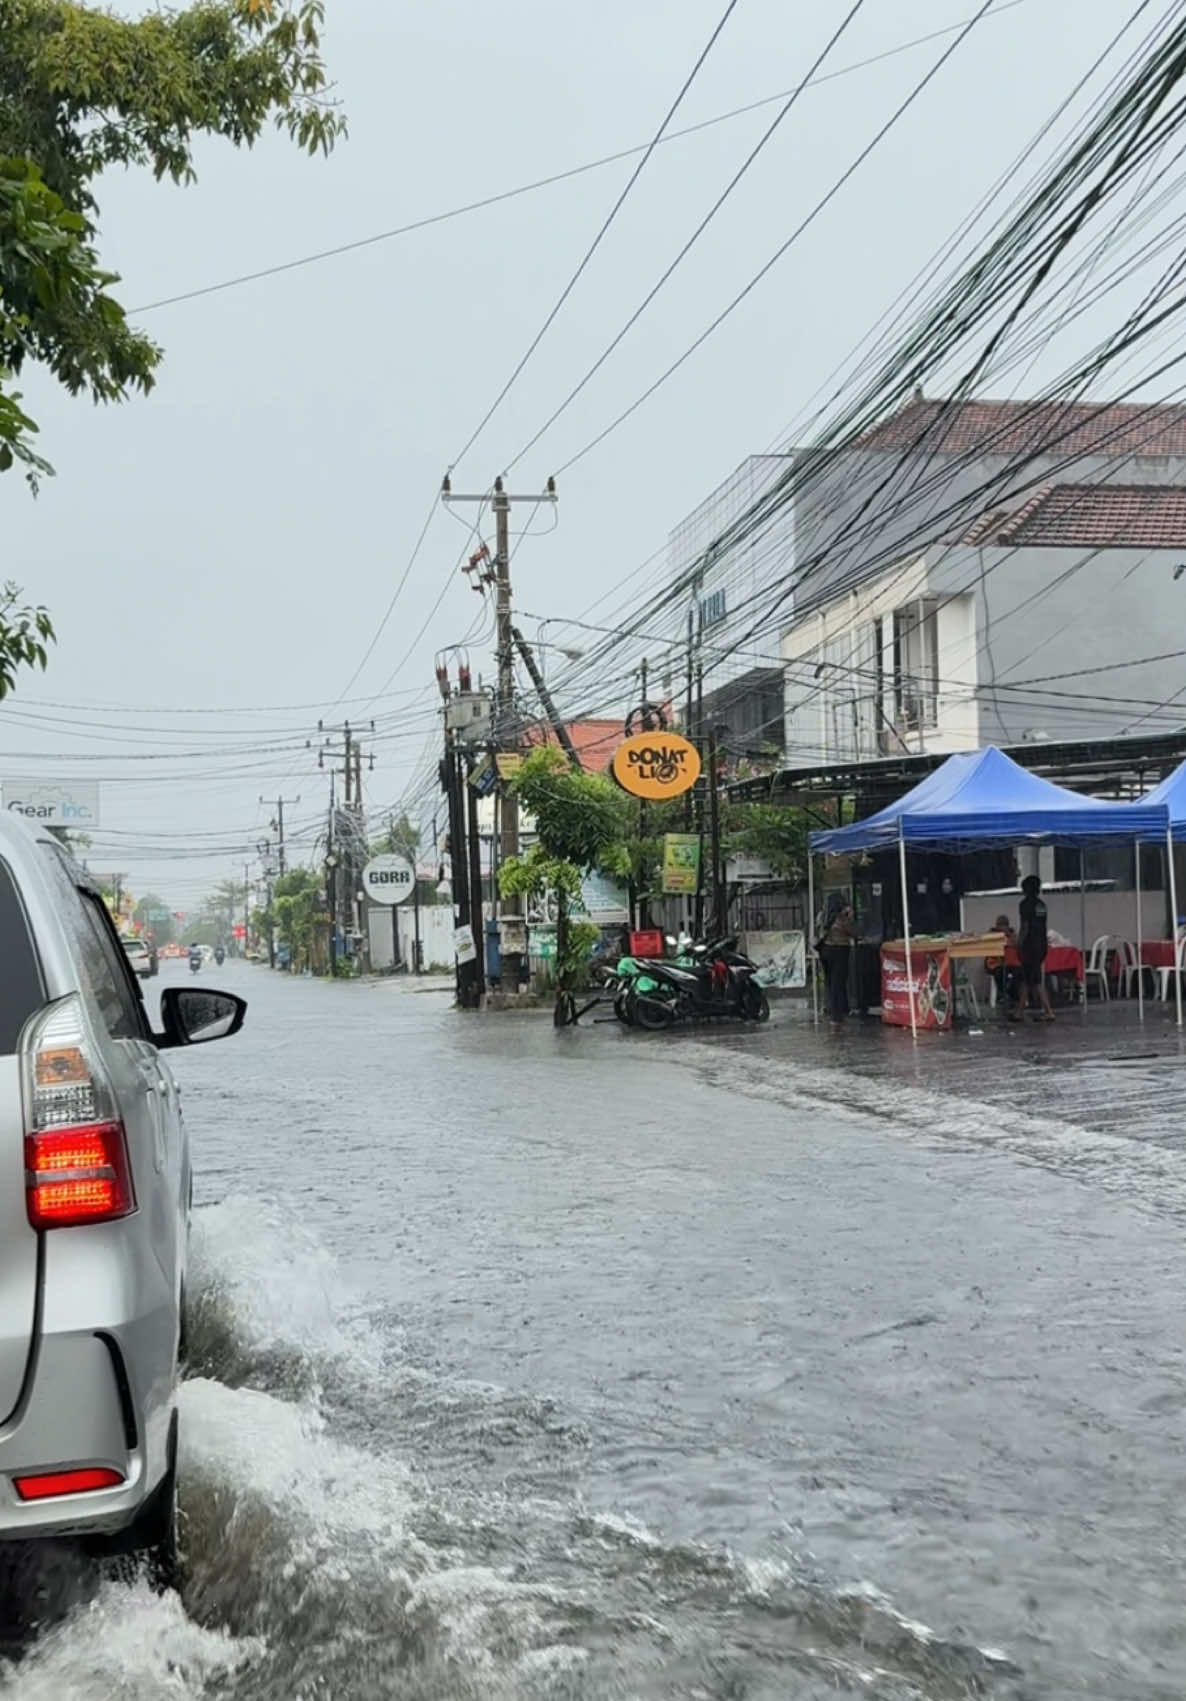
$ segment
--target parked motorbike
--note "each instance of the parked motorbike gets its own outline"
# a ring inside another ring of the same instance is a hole
[[[769,1017],[769,1001],[757,977],[756,965],[737,949],[737,939],[733,937],[692,947],[690,963],[646,958],[639,963],[640,973],[655,983],[653,989],[636,992],[633,1009],[634,1020],[645,1029],[661,1029],[682,1020],[729,1018],[765,1022]]]
[[[613,991],[613,1007],[615,1016],[624,1026],[634,1026],[637,1022],[637,1004],[639,996],[653,995],[659,993],[659,982],[649,973],[646,961],[625,954],[618,961],[615,967],[606,974],[607,986]]]

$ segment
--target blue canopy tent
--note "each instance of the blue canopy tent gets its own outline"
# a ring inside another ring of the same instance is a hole
[[[811,853],[833,854],[892,849],[898,846],[907,966],[911,974],[906,851],[912,847],[959,852],[967,849],[1054,844],[1080,847],[1120,841],[1164,841],[1170,848],[1171,904],[1176,915],[1170,808],[1154,794],[1138,803],[1116,803],[1080,796],[1026,770],[992,746],[980,751],[952,756],[905,796],[866,819],[845,827],[815,831],[808,836]],[[1165,784],[1180,778],[1183,822],[1186,826],[1186,773],[1181,770]],[[1180,979],[1178,983],[1178,1023],[1182,1021]],[[814,915],[813,895],[809,891],[809,907]],[[809,855],[809,886],[813,885]]]
[[[1173,850],[1175,840],[1186,837],[1186,762],[1183,762],[1161,782],[1131,807],[1134,812],[1151,807],[1165,807],[1169,816],[1168,849],[1173,919],[1175,982],[1181,1009],[1181,986],[1186,954],[1186,935],[1180,937]],[[1139,836],[1142,842],[1160,842],[1162,834],[1146,834],[1143,830]],[[1138,902],[1139,907],[1140,860],[1137,856]]]

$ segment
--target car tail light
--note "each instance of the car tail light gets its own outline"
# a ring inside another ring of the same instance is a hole
[[[26,1045],[27,1132],[25,1142],[27,1210],[30,1223],[37,1229],[72,1226],[122,1218],[136,1209],[122,1121],[116,1113],[111,1087],[90,1046],[78,997],[72,996],[50,1007],[34,1026]]]
[[[122,1485],[125,1479],[119,1471],[105,1467],[91,1467],[80,1469],[20,1476],[13,1479],[18,1497],[25,1501],[39,1500]]]

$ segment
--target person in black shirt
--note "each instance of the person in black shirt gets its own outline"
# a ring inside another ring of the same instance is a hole
[[[1021,883],[1023,896],[1019,909],[1018,951],[1021,963],[1021,981],[1018,1011],[1013,1019],[1020,1020],[1032,997],[1041,1004],[1041,1019],[1052,1022],[1054,1018],[1043,970],[1048,948],[1048,926],[1047,907],[1040,896],[1041,884],[1037,875],[1030,875]]]
[[[824,971],[828,1015],[832,1031],[838,1031],[849,1014],[849,972],[854,930],[853,910],[843,894],[834,892],[829,895],[825,911],[817,922],[816,950]]]

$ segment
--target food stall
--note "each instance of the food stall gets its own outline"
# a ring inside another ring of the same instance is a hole
[[[883,1020],[895,1025],[947,1027],[954,1012],[958,963],[1000,954],[1005,937],[998,933],[924,939],[911,935],[907,859],[909,849],[942,850],[957,854],[980,848],[1015,848],[1059,844],[1079,847],[1112,843],[1161,842],[1169,847],[1171,907],[1177,915],[1170,807],[1156,795],[1136,803],[1114,803],[1073,793],[1019,766],[997,748],[953,755],[902,798],[862,821],[809,834],[811,855],[898,850],[904,932],[901,941],[890,941],[882,948]],[[814,915],[812,859],[809,855],[809,904]],[[1182,1022],[1181,987],[1177,985],[1178,1021]],[[1182,787],[1186,817],[1186,764]],[[1079,976],[1083,974],[1082,953],[1077,951]]]

